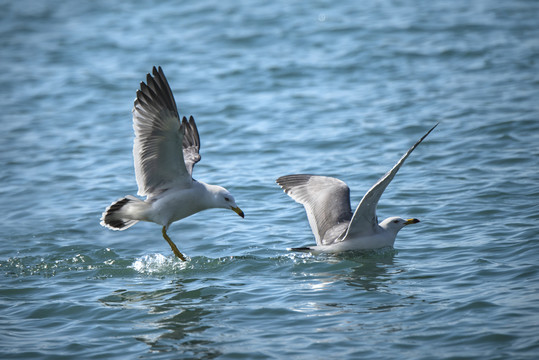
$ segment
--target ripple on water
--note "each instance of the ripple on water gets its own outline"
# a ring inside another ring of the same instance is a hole
[[[153,358],[345,358],[535,358],[539,348],[537,240],[539,131],[537,49],[539,1],[382,1],[296,2],[158,1],[117,2],[104,1],[0,1],[1,71],[0,232],[0,358]],[[203,159],[195,168],[196,179],[227,186],[247,215],[243,220],[223,211],[207,211],[173,225],[170,230],[190,259],[185,264],[175,259],[153,224],[140,224],[125,232],[111,232],[99,226],[100,213],[114,198],[137,191],[133,172],[131,107],[137,86],[154,64],[164,66],[182,115],[194,114],[201,134]],[[378,216],[418,216],[422,223],[399,233],[394,249],[339,255],[316,255],[288,252],[283,249],[315,243],[303,208],[285,195],[274,181],[280,176],[300,172],[340,177],[350,185],[354,206],[373,183],[388,170],[417,137],[436,122],[441,124],[409,159],[382,197]]]

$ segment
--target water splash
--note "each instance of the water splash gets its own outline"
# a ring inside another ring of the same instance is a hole
[[[156,274],[176,272],[176,271],[186,269],[189,265],[189,260],[184,262],[179,260],[174,257],[166,257],[161,254],[149,254],[135,260],[130,267],[131,268],[140,273],[147,274]]]

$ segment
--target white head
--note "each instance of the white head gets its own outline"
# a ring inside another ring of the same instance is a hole
[[[213,207],[229,209],[235,212],[244,219],[244,214],[242,210],[237,206],[234,198],[230,192],[226,189],[222,187],[213,185],[211,187],[211,191],[214,197],[213,200]]]
[[[412,224],[420,222],[419,220],[414,218],[406,219],[406,220],[399,217],[391,217],[382,221],[379,225],[385,230],[394,233],[395,235],[404,227],[410,224]]]

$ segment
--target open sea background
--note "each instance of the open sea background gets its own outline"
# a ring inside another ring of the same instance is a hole
[[[148,1],[0,0],[0,147],[0,359],[71,359],[360,359],[536,359],[539,349],[539,2],[531,0],[380,1]],[[131,110],[136,89],[154,64],[163,66],[182,115],[194,115],[200,131],[202,160],[195,168],[195,178],[229,188],[246,215],[245,220],[226,210],[208,210],[173,224],[168,233],[190,259],[186,264],[175,259],[156,224],[140,223],[126,232],[113,232],[98,225],[101,213],[114,199],[137,192],[132,161],[133,136]],[[274,181],[279,175],[309,173],[339,177],[350,185],[353,208],[373,183],[393,166],[403,153],[437,121],[438,128],[415,150],[380,200],[379,216],[418,217],[422,222],[400,231],[394,249],[337,255],[290,253],[285,248],[315,243],[302,207],[284,194]]]

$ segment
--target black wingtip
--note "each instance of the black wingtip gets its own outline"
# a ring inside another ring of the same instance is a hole
[[[428,136],[439,124],[439,122],[438,122],[422,137],[421,141],[422,140]]]
[[[291,251],[304,252],[312,250],[310,247],[300,247],[298,248],[288,248],[287,250]]]
[[[403,157],[399,162],[404,161],[413,150],[428,136],[439,124],[439,122],[438,122],[413,145],[410,149]]]
[[[287,195],[291,188],[298,186],[304,185],[315,175],[307,174],[294,174],[282,176],[277,179],[276,178],[276,182],[284,191]]]

